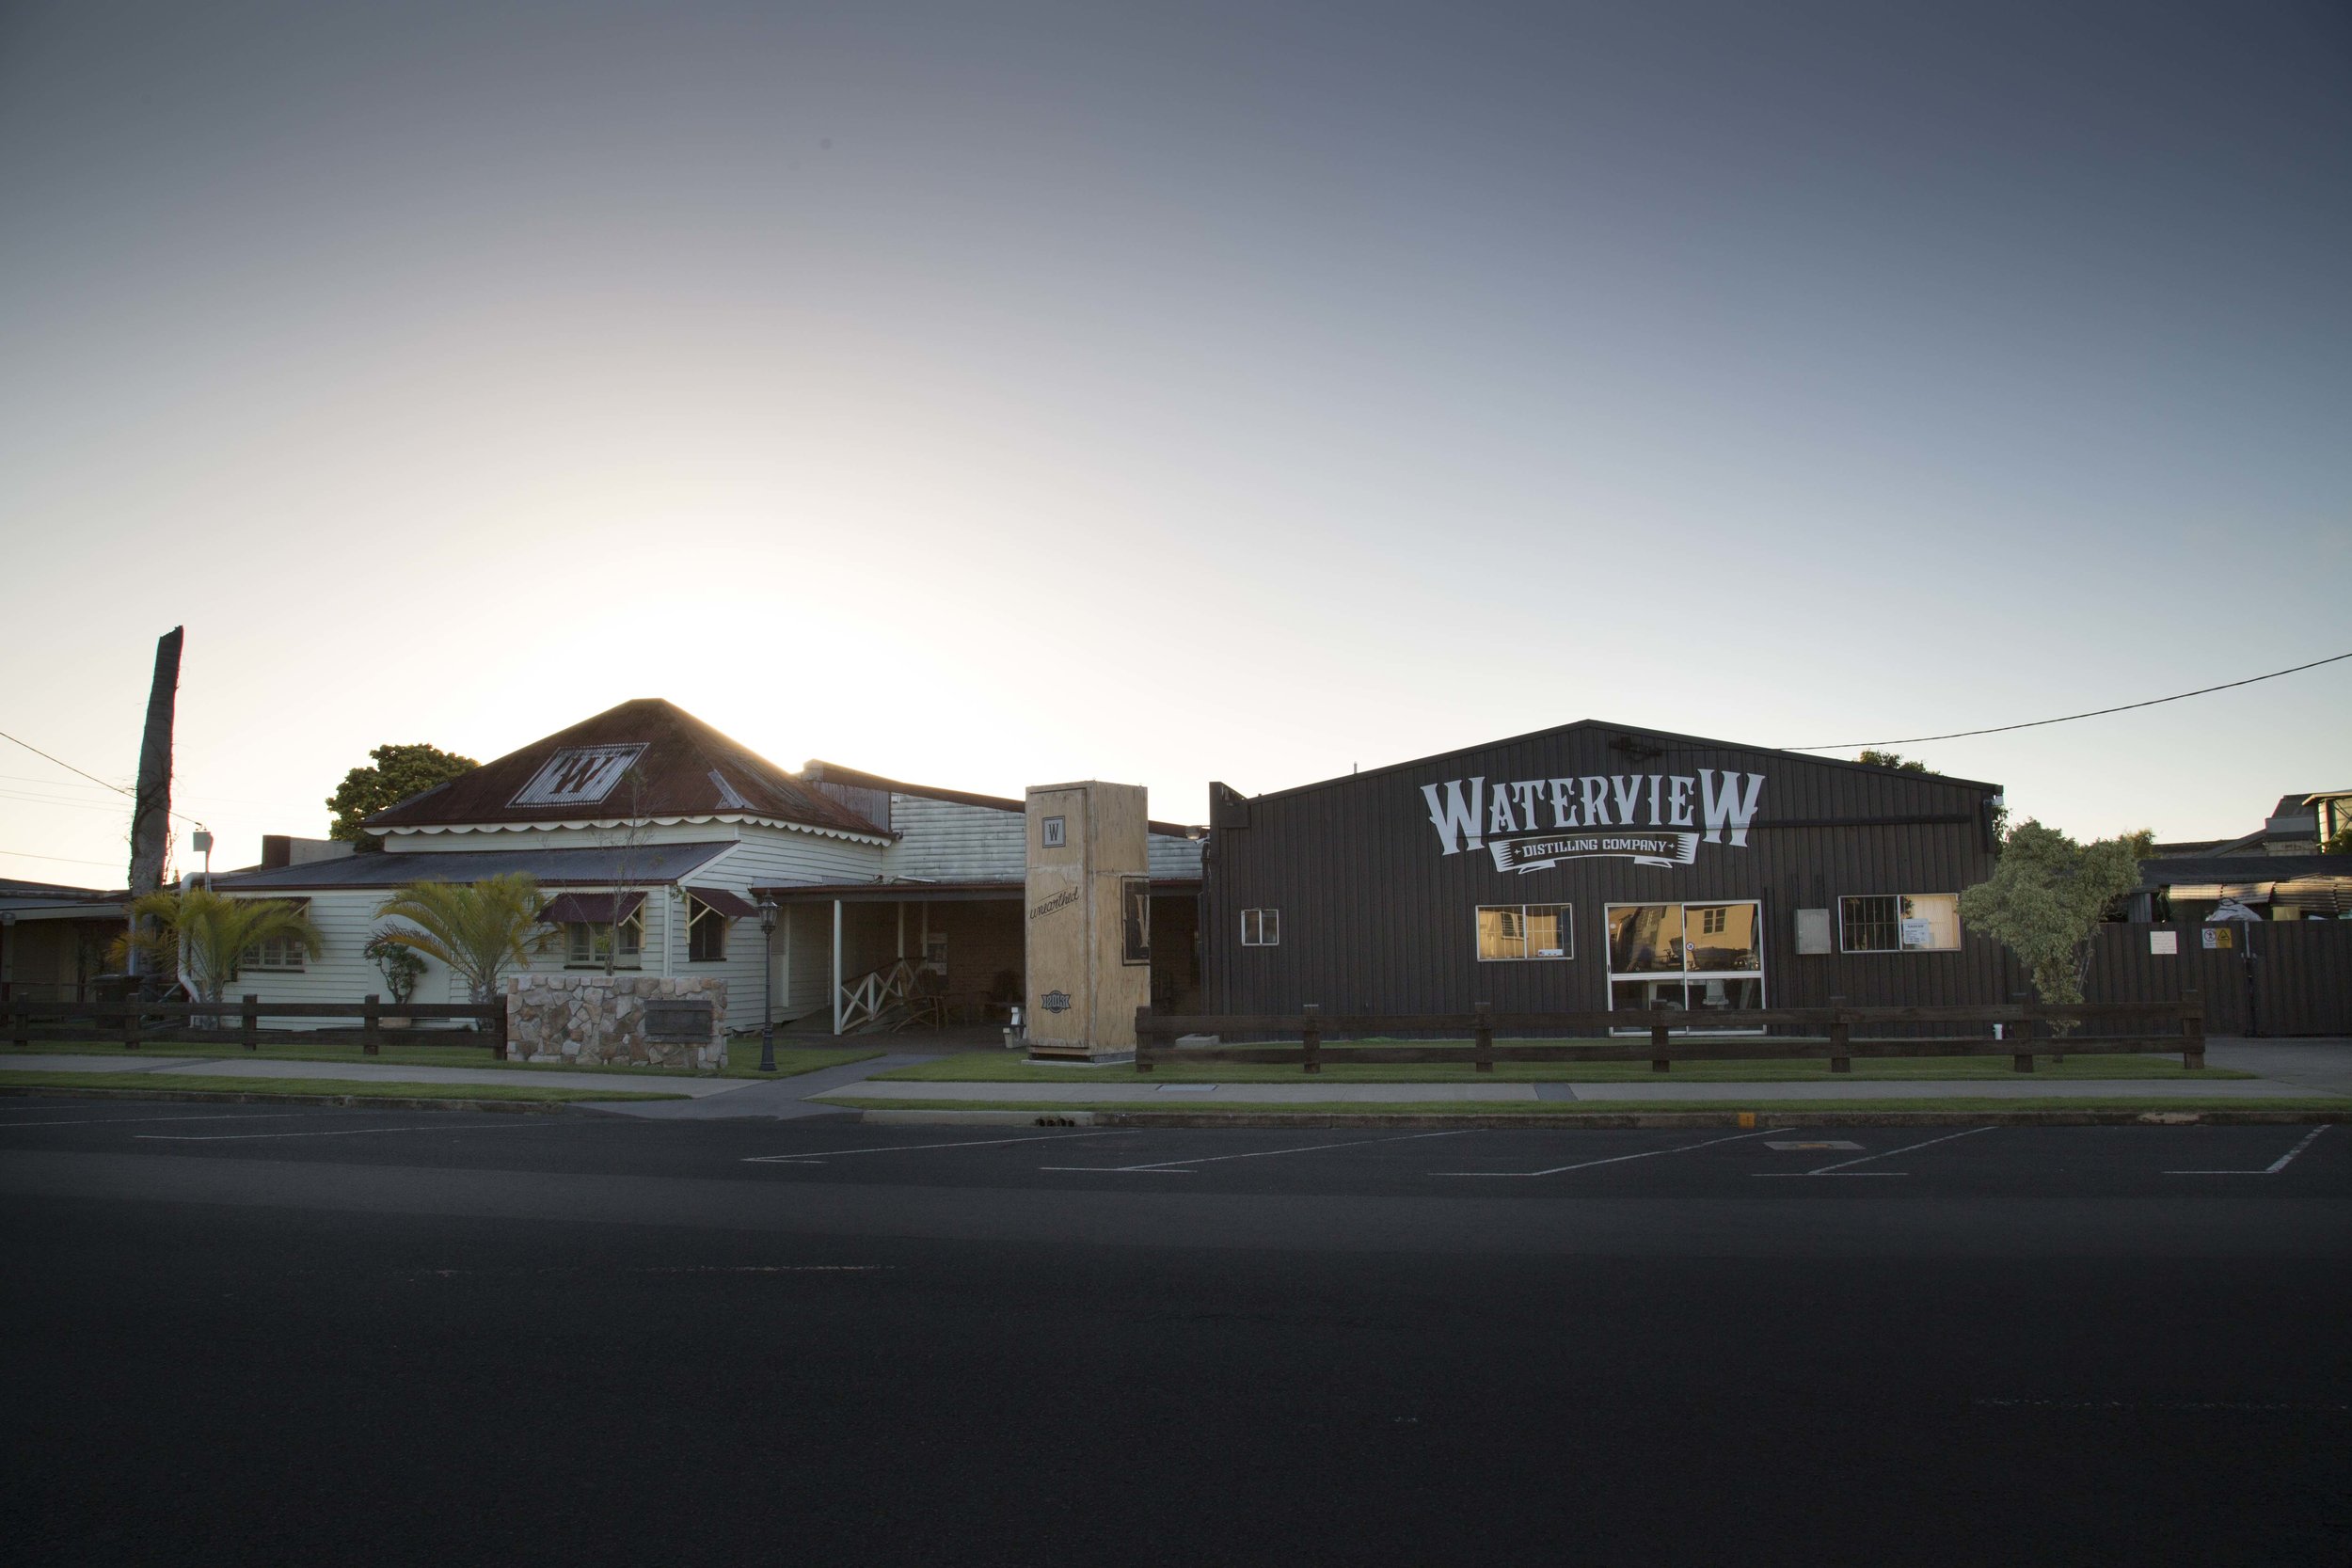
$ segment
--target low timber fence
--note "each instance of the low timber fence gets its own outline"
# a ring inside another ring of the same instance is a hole
[[[502,1061],[509,1054],[504,1004],[385,1004],[374,994],[357,1002],[263,1003],[250,994],[235,1002],[43,1002],[14,1000],[0,1005],[0,1020],[13,1047],[29,1047],[37,1038],[44,1043],[115,1043],[133,1051],[144,1043],[199,1043],[258,1050],[262,1044],[356,1045],[362,1054],[378,1054],[385,1038],[439,1045],[479,1043]],[[297,1029],[263,1026],[265,1019],[352,1019],[356,1027]],[[451,1030],[409,1033],[407,1024],[423,1022],[476,1022],[483,1032],[470,1037]]]
[[[1826,1057],[1833,1072],[1850,1072],[1853,1059],[2008,1054],[2017,1072],[2033,1072],[2036,1056],[2179,1051],[2185,1069],[2204,1068],[2204,1008],[2196,991],[2176,1001],[2053,1006],[2031,1002],[1958,1006],[1829,1006],[1712,1011],[1700,1023],[1683,1009],[1534,1013],[1498,1013],[1482,1005],[1468,1014],[1394,1015],[1326,1014],[1311,1006],[1293,1015],[1171,1015],[1138,1009],[1136,1069],[1146,1074],[1161,1064],[1207,1062],[1295,1065],[1314,1075],[1327,1064],[1470,1064],[1477,1072],[1491,1072],[1496,1063],[1648,1061],[1654,1072],[1668,1072],[1674,1062]],[[1332,1039],[1416,1036],[1467,1037],[1470,1047],[1432,1043],[1327,1043]],[[1219,1044],[1178,1047],[1172,1042],[1183,1036],[1215,1036]],[[1298,1036],[1297,1044],[1270,1042],[1280,1036]],[[1222,1044],[1233,1037],[1268,1043]],[[1646,1037],[1615,1034],[1639,1029]]]

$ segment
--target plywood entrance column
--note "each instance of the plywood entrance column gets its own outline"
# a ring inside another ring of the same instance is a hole
[[[1026,1031],[1032,1055],[1091,1060],[1132,1054],[1135,1048],[1134,1014],[1150,1002],[1150,977],[1147,797],[1143,787],[1089,781],[1026,790],[1025,912]]]

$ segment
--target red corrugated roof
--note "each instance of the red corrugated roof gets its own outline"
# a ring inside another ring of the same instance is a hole
[[[367,818],[366,827],[378,830],[438,826],[746,815],[844,832],[887,837],[887,832],[663,699],[634,699],[529,745]]]

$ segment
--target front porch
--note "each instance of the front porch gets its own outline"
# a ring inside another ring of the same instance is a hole
[[[975,1038],[991,1042],[1026,993],[1024,885],[1018,882],[869,882],[758,887],[754,894],[781,905],[775,952],[777,995],[790,999],[788,1027],[795,1032],[838,1035],[918,1028],[975,1032]],[[1152,999],[1158,1008],[1191,1006],[1200,989],[1198,879],[1153,879],[1152,903]]]

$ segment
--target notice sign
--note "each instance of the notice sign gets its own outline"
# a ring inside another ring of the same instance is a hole
[[[2227,927],[2207,926],[2201,931],[2204,950],[2231,949],[2233,945],[2233,934]]]
[[[2149,932],[2150,951],[2152,955],[2178,956],[2178,932],[2166,930]]]

